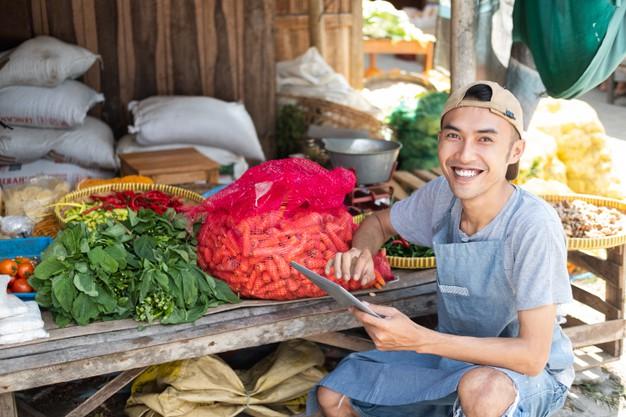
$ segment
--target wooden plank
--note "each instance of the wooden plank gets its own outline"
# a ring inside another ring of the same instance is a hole
[[[244,97],[246,108],[250,113],[255,125],[256,130],[266,157],[270,158],[275,155],[275,143],[273,139],[275,127],[276,109],[276,77],[272,21],[274,13],[272,0],[248,0],[243,8],[244,14],[243,50],[245,63],[243,77],[244,81]]]
[[[135,44],[133,48],[133,56],[140,65],[136,65],[134,71],[134,99],[143,99],[167,90],[167,81],[164,51],[162,48],[163,40],[158,38],[161,34],[162,29],[158,26],[156,22],[160,22],[160,18],[157,18],[157,7],[145,7],[145,3],[136,1],[130,2],[130,10],[132,17],[132,40]]]
[[[324,0],[309,0],[309,21],[308,25],[309,29],[310,46],[316,47],[322,56],[325,54],[325,45],[326,43],[325,38],[326,34],[325,33],[324,20],[322,19],[324,12]]]
[[[189,1],[175,1],[170,3],[171,11],[171,15],[170,44],[172,45],[171,52],[171,64],[173,84],[173,90],[176,94],[189,95],[198,95],[202,94],[202,79],[200,65],[200,59],[197,53],[198,34],[196,27],[196,11],[194,3]]]
[[[350,31],[350,83],[353,88],[359,89],[363,88],[364,64],[363,35],[362,0],[351,0],[351,5],[352,23]]]
[[[142,367],[125,371],[118,375],[112,380],[99,389],[96,393],[66,415],[66,417],[85,417],[117,392],[124,387],[138,376],[147,368]]]
[[[389,185],[393,188],[393,197],[397,200],[401,200],[408,197],[410,195],[403,188],[399,183],[392,179],[392,180],[389,181]]]
[[[432,181],[438,177],[439,176],[427,170],[414,170],[413,173],[419,178],[426,182]]]
[[[50,337],[16,345],[7,346],[0,350],[0,359],[10,360],[16,358],[47,352],[62,351],[70,347],[85,346],[107,343],[111,344],[121,340],[126,340],[140,338],[168,332],[181,332],[189,328],[200,325],[209,326],[222,322],[236,319],[243,320],[280,311],[298,306],[312,306],[327,302],[328,298],[305,300],[297,300],[289,302],[277,302],[257,300],[249,300],[239,304],[231,305],[224,305],[211,309],[211,313],[202,317],[192,324],[182,324],[174,326],[163,326],[157,323],[142,323],[139,330],[140,323],[130,319],[100,322],[96,322],[85,326],[74,325],[63,328],[57,328],[50,324],[52,319],[48,312],[44,312],[44,318]],[[399,277],[398,281],[387,285],[383,291],[396,291],[431,284],[435,278],[434,270],[416,271],[400,270],[393,272]],[[366,294],[370,290],[364,290],[355,294]],[[382,293],[378,290],[375,294]]]
[[[607,303],[615,307],[615,310],[607,312],[606,316],[606,320],[624,319],[624,307],[626,292],[625,288],[626,262],[626,252],[622,244],[622,247],[607,251],[607,259],[606,263],[616,267],[605,275],[606,281],[614,285],[606,285],[606,291],[605,298]],[[621,356],[623,348],[623,340],[614,339],[616,340],[600,347],[615,356]]]
[[[352,315],[338,308],[334,302],[294,310],[290,309],[270,315],[261,316],[244,322],[239,319],[218,324],[209,328],[204,327],[187,331],[175,338],[158,336],[115,344],[119,351],[114,353],[105,353],[107,349],[93,348],[89,358],[70,360],[65,357],[55,360],[56,355],[48,354],[43,363],[32,356],[28,358],[34,367],[28,370],[14,371],[25,366],[24,362],[16,364],[19,360],[3,361],[0,368],[10,372],[0,375],[0,392],[7,392],[118,371],[132,368],[238,349],[245,347],[255,346],[317,334],[348,329],[360,325]],[[377,303],[391,305],[413,317],[434,313],[436,300],[435,285],[433,283],[416,288],[404,289],[395,293],[381,293],[376,299]]]
[[[432,42],[426,42],[422,43],[418,41],[393,41],[385,39],[365,39],[363,49],[365,53],[370,53],[375,54],[379,53],[388,54],[426,54],[428,51],[428,45]]]
[[[618,358],[609,354],[594,346],[577,349],[574,352],[575,357],[574,362],[574,368],[576,372],[581,372],[585,370],[596,368],[618,360]]]
[[[608,279],[619,276],[619,266],[612,262],[603,260],[579,251],[570,251],[568,254],[568,261],[573,263],[580,267],[589,271],[598,276],[599,278]]]
[[[34,0],[29,1],[31,2],[23,1],[3,2],[2,11],[0,14],[0,51],[7,50],[17,46],[22,42],[32,37],[34,27],[39,29],[41,22],[36,26],[33,24],[40,15],[37,7],[39,2]]]
[[[619,313],[619,309],[614,306],[601,298],[575,285],[571,286],[574,298],[584,304],[604,314],[608,317]]]
[[[306,339],[311,341],[345,349],[353,351],[365,351],[375,349],[375,345],[371,340],[355,336],[346,335],[346,334],[338,332],[330,332],[307,337]]]
[[[14,394],[11,392],[8,392],[0,394],[0,417],[18,417],[17,411]]]
[[[405,188],[406,191],[411,192],[416,189],[420,188],[427,183],[418,178],[411,173],[407,171],[396,171],[393,175],[393,179],[398,183]]]
[[[570,339],[575,348],[586,346],[595,345],[612,341],[624,339],[625,333],[626,320],[618,319],[600,323],[583,325],[565,328],[564,332]]]
[[[72,0],[46,0],[47,21],[49,26],[49,34],[68,43],[75,44],[77,43],[77,38],[73,23],[71,18],[72,14]]]
[[[441,167],[435,167],[437,168],[432,168],[430,171],[436,175],[438,176],[442,176],[443,175],[443,171],[442,171]]]

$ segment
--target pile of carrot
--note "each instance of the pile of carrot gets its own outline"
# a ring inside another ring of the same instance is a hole
[[[222,214],[206,220],[198,235],[198,259],[201,267],[216,276],[227,282],[232,290],[245,297],[279,300],[286,300],[326,295],[322,291],[289,265],[289,261],[295,261],[322,275],[328,261],[338,252],[343,252],[349,249],[355,227],[352,218],[344,208],[326,213],[304,211],[289,218],[285,218],[283,210],[276,210],[235,222],[229,215]],[[353,280],[346,282],[331,275],[327,277],[350,290],[361,289],[361,284]],[[373,284],[384,285],[384,280],[377,271],[377,280]]]

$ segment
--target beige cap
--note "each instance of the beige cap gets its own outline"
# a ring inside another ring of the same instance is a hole
[[[451,110],[462,107],[472,107],[487,108],[493,113],[501,117],[512,125],[516,129],[521,139],[523,136],[523,113],[521,105],[515,96],[509,91],[495,82],[489,81],[476,81],[461,88],[454,91],[447,100],[441,118]],[[491,88],[492,92],[491,100],[486,101],[482,101],[471,98],[465,99],[465,95],[470,88],[480,84],[484,84]],[[506,176],[507,180],[512,180],[517,177],[519,169],[519,162],[515,164],[509,165]]]

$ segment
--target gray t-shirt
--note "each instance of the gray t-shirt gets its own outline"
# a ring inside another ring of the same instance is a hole
[[[543,200],[517,187],[501,211],[488,225],[473,235],[469,236],[459,229],[462,207],[460,201],[455,198],[445,178],[439,177],[413,193],[410,197],[393,205],[391,211],[391,223],[395,230],[405,239],[415,244],[432,247],[434,228],[441,221],[454,200],[451,217],[454,225],[453,234],[453,243],[504,239],[504,253],[503,260],[506,275],[516,293],[517,311],[524,310],[550,304],[565,304],[572,301],[572,295],[567,268],[567,252],[565,235],[559,218],[555,210]],[[518,210],[513,213],[520,198],[521,204]],[[507,235],[503,235],[510,219]]]

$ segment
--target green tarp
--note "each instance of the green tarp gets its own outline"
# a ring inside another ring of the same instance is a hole
[[[531,51],[537,69],[549,95],[554,97],[571,98],[578,96],[590,90],[608,78],[626,56],[626,0],[516,0],[514,12],[514,40],[524,42]]]

